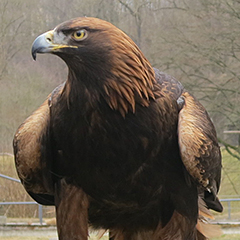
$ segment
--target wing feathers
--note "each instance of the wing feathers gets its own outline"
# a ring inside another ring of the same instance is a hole
[[[13,144],[14,148],[15,160],[16,167],[19,177],[27,191],[32,191],[34,188],[34,192],[45,193],[46,191],[45,187],[42,184],[42,168],[44,168],[43,163],[41,160],[41,140],[43,135],[46,131],[49,119],[49,113],[48,100],[46,100],[31,116],[27,118],[23,124],[19,127],[14,137]]]
[[[18,175],[27,192],[31,195],[33,199],[42,204],[50,205],[54,203],[53,191],[53,187],[51,184],[51,173],[47,164],[52,161],[48,155],[49,150],[48,141],[48,127],[50,119],[50,108],[55,98],[61,94],[64,84],[57,87],[48,97],[46,101],[31,115],[28,117],[18,129],[14,137],[13,144],[15,158],[15,162]],[[47,141],[42,141],[45,139]]]
[[[183,96],[185,102],[179,114],[179,118],[178,131],[180,151],[183,162],[187,170],[191,176],[205,188],[209,188],[213,187],[213,180],[220,181],[221,158],[220,149],[217,142],[216,133],[213,125],[207,113],[201,104],[196,100],[189,93],[185,92],[181,95]]]

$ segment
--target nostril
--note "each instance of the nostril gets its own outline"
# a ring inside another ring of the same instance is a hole
[[[47,39],[46,37],[47,41],[51,42],[53,40],[51,38],[47,37]]]

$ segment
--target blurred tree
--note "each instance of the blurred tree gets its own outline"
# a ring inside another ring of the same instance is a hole
[[[0,53],[1,51],[0,58],[0,82],[6,73],[7,75],[7,67],[12,58],[13,58],[20,49],[20,45],[17,49],[16,46],[17,38],[19,34],[22,23],[23,24],[24,20],[23,15],[20,14],[16,15],[11,14],[11,3],[5,0],[4,0],[0,2],[0,26],[1,24],[0,33]]]
[[[159,47],[155,44],[156,48],[152,56],[155,65],[159,66],[162,70],[167,71],[176,77],[201,100],[208,110],[218,130],[218,135],[223,139],[227,137],[223,135],[223,130],[232,129],[240,129],[240,109],[239,105],[240,95],[240,85],[239,64],[240,54],[239,50],[240,42],[238,30],[240,22],[239,16],[240,8],[240,2],[231,0],[195,1],[185,0],[187,1],[178,1],[178,3],[169,1],[170,6],[157,9],[164,11],[165,25],[167,21],[166,31],[158,36],[162,41]],[[237,145],[237,134],[235,140],[231,144]],[[161,52],[163,57],[159,58],[155,57]]]
[[[178,0],[88,0],[83,1],[73,0],[44,0],[40,1],[34,0],[0,0],[0,52],[0,105],[0,132],[0,151],[11,151],[11,144],[12,136],[17,127],[46,97],[58,84],[66,79],[67,68],[62,61],[54,56],[44,57],[38,56],[39,63],[35,64],[31,59],[30,50],[32,42],[36,36],[45,31],[51,29],[63,21],[80,16],[90,16],[102,18],[113,23],[127,33],[140,47],[153,66],[174,76],[202,102],[210,113],[222,141],[237,145],[237,134],[229,139],[223,134],[223,130],[240,129],[240,109],[239,105],[240,95],[240,71],[239,67],[240,55],[240,40],[239,36],[240,12],[240,2],[235,0]]]

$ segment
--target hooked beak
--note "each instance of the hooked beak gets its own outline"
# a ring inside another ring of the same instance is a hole
[[[51,53],[60,52],[57,50],[64,48],[77,48],[77,46],[71,46],[64,44],[62,44],[54,43],[54,30],[52,30],[42,34],[36,38],[32,45],[32,56],[35,61],[37,53]]]
[[[53,30],[51,31],[47,31],[49,32],[44,33],[37,37],[33,43],[32,48],[32,56],[35,61],[36,59],[36,54],[39,53],[51,53],[52,51],[54,46],[53,41]]]

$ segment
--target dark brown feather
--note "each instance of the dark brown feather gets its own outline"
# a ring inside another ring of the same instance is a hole
[[[82,189],[71,184],[67,184],[65,180],[63,179],[56,184],[56,194],[55,199],[56,197],[55,203],[56,207],[57,227],[58,232],[59,236],[65,236],[59,240],[65,240],[72,239],[70,240],[87,239],[88,237],[88,213],[87,211],[89,203],[87,196]]]
[[[49,162],[51,162],[51,156],[48,155],[48,149],[45,148],[50,146],[41,145],[44,140],[46,145],[48,141],[48,129],[50,121],[50,111],[49,107],[51,107],[54,100],[57,96],[61,95],[64,85],[65,84],[61,84],[50,94],[45,102],[30,116],[23,122],[17,130],[14,137],[13,142],[15,161],[16,166],[18,175],[23,185],[28,193],[37,201],[42,204],[47,205],[54,205],[54,191],[52,186],[51,175],[49,171]]]
[[[95,18],[78,18],[59,25],[48,36],[47,46],[53,44],[53,48],[47,51],[60,56],[69,66],[69,74],[66,83],[53,93],[49,101],[49,109],[46,101],[20,128],[29,130],[16,134],[14,144],[17,170],[22,181],[36,179],[36,184],[31,187],[37,201],[40,194],[50,194],[54,199],[56,205],[59,239],[63,240],[71,238],[87,240],[87,227],[88,221],[93,228],[110,229],[114,235],[114,240],[138,240],[149,239],[158,240],[165,239],[194,240],[206,238],[196,229],[199,218],[199,196],[204,199],[208,208],[206,190],[210,189],[214,194],[219,190],[221,159],[217,156],[213,162],[216,167],[214,172],[209,171],[212,167],[211,159],[218,150],[214,128],[206,130],[204,126],[209,121],[201,107],[184,89],[180,83],[173,78],[153,68],[133,41],[123,32],[109,23]],[[194,135],[184,135],[184,128],[190,125],[193,113],[199,116],[198,122],[191,125]],[[88,32],[87,37],[79,41],[74,41],[73,32],[82,29]],[[30,150],[26,141],[29,137],[29,132],[38,129]],[[29,156],[34,156],[30,162],[37,171],[29,172],[28,163]],[[37,39],[33,46],[33,52],[42,51],[43,46],[39,47]],[[188,152],[195,150],[188,156],[184,153],[185,139],[191,145],[187,145]],[[208,201],[215,204],[217,198]],[[200,137],[205,133],[205,141]],[[28,171],[28,178],[23,174]],[[199,165],[195,164],[197,156]],[[40,183],[43,175],[44,183]],[[28,192],[28,186],[24,184]],[[40,185],[41,191],[37,190]]]
[[[181,95],[183,96],[185,102],[179,114],[178,132],[178,136],[180,149],[182,160],[188,172],[199,184],[206,192],[206,194],[213,194],[214,198],[212,199],[213,203],[216,200],[219,207],[213,208],[218,211],[222,211],[222,208],[218,201],[216,197],[219,189],[221,174],[221,154],[219,146],[217,141],[215,129],[206,111],[200,103],[192,96],[189,93],[185,92]]]
[[[46,193],[45,187],[43,186],[42,171],[47,165],[42,164],[41,157],[41,141],[42,136],[46,130],[49,123],[49,113],[48,100],[46,100],[30,117],[25,120],[23,124],[19,127],[14,137],[14,143],[13,141],[14,148],[15,160],[16,166],[18,170],[18,174],[25,188],[29,191],[33,189],[37,192],[42,193]]]

